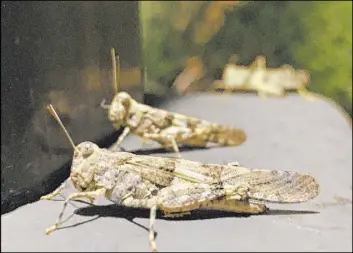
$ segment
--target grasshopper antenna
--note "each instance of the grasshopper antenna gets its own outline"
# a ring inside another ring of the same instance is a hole
[[[116,56],[115,53],[115,49],[113,48],[111,48],[110,53],[111,51],[112,67],[112,85],[114,89],[115,95],[118,93],[119,80],[118,78],[120,75],[120,62],[119,55]],[[110,109],[110,105],[106,104],[105,103],[105,99],[101,102],[100,106],[105,109]],[[117,62],[116,60],[117,58]]]
[[[115,93],[116,95],[118,92],[119,81],[118,77],[120,77],[120,59],[118,54],[116,57],[115,53],[115,49],[111,47],[112,68],[112,75],[113,85]]]
[[[47,106],[47,108],[51,115],[56,119],[63,130],[70,143],[75,151],[79,152],[67,130],[63,124],[61,120],[57,114],[53,106],[51,104]]]

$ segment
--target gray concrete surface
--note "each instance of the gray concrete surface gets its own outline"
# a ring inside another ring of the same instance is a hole
[[[201,211],[183,220],[158,219],[156,223],[157,247],[161,251],[352,251],[352,128],[336,108],[321,99],[311,102],[293,94],[284,99],[261,99],[251,94],[233,95],[204,95],[188,96],[164,105],[169,110],[243,128],[247,131],[248,139],[242,146],[235,147],[185,151],[182,158],[215,163],[223,163],[237,160],[244,166],[262,168],[308,172],[315,176],[321,184],[321,193],[317,198],[304,204],[282,205],[268,205],[272,210],[269,214],[246,217],[212,211]],[[81,207],[67,222],[65,227],[46,237],[43,230],[54,223],[63,203],[62,201],[39,201],[22,207],[1,217],[2,226],[1,241],[2,251],[149,251],[148,232],[142,226],[148,227],[148,212],[115,207],[103,199],[98,199],[94,208],[82,203],[74,202],[77,207]],[[130,151],[141,149],[141,142],[136,136],[129,136],[123,144],[124,148]],[[153,144],[148,144],[142,148],[151,150],[160,146]],[[75,208],[71,205],[66,212],[67,217],[74,213]],[[153,153],[159,156],[166,156],[169,154]],[[65,193],[74,191],[69,187]]]

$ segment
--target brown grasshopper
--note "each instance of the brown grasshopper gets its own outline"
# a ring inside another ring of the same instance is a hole
[[[135,155],[127,152],[114,152],[106,149],[100,148],[95,144],[87,141],[75,146],[72,140],[51,104],[48,109],[57,120],[64,131],[74,150],[70,178],[74,186],[80,192],[69,195],[64,202],[63,208],[55,224],[46,230],[47,235],[55,230],[63,223],[62,218],[66,207],[71,199],[88,198],[92,203],[98,195],[103,195],[116,204],[128,207],[150,208],[149,242],[152,250],[157,251],[154,236],[154,226],[157,209],[163,211],[166,215],[175,216],[184,215],[193,210],[200,208],[213,208],[240,213],[263,213],[266,209],[265,203],[295,203],[307,201],[317,196],[319,192],[319,186],[316,180],[312,176],[295,172],[245,168],[236,163],[230,163],[225,165],[215,164],[209,164],[172,157],[162,157]],[[53,192],[40,198],[42,199],[50,199],[59,194],[64,184]]]
[[[116,94],[110,105],[106,105],[104,99],[101,104],[101,107],[108,110],[108,116],[114,127],[118,129],[124,127],[123,132],[118,139],[113,148],[114,149],[120,145],[125,137],[131,132],[142,138],[144,142],[150,140],[158,142],[166,148],[172,147],[175,153],[176,152],[180,158],[178,143],[185,145],[203,147],[210,143],[214,143],[225,146],[241,145],[246,139],[246,135],[244,131],[240,129],[222,125],[168,111],[151,107],[137,102],[127,92],[118,92],[118,83],[116,75],[116,59],[114,49],[111,50],[113,69],[113,80]]]
[[[305,89],[310,80],[310,76],[308,72],[303,70],[294,70],[290,65],[286,64],[278,68],[266,68],[266,58],[263,56],[258,56],[253,63],[249,67],[236,65],[236,56],[234,55],[230,58],[230,62],[226,66],[224,70],[222,80],[215,81],[211,87],[212,90],[221,89],[229,91],[257,91],[260,97],[272,96],[281,97],[285,95],[285,91],[296,90],[302,95],[309,95],[310,92]]]

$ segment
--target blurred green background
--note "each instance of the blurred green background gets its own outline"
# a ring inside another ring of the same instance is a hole
[[[295,68],[308,70],[312,77],[308,89],[333,99],[343,107],[352,117],[352,1],[346,1],[237,1],[159,1],[141,1],[140,6],[143,40],[144,63],[147,69],[146,93],[163,94],[170,88],[174,80],[184,68],[188,59],[195,56],[199,57],[215,79],[219,79],[225,65],[232,54],[237,54],[239,64],[248,65],[254,60],[257,55],[265,55],[268,67],[278,67],[284,64],[290,64]]]

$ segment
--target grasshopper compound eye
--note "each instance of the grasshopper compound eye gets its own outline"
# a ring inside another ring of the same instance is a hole
[[[80,146],[80,149],[82,156],[87,157],[91,155],[94,151],[94,146],[90,143],[86,142],[88,143],[82,143],[84,144]]]

